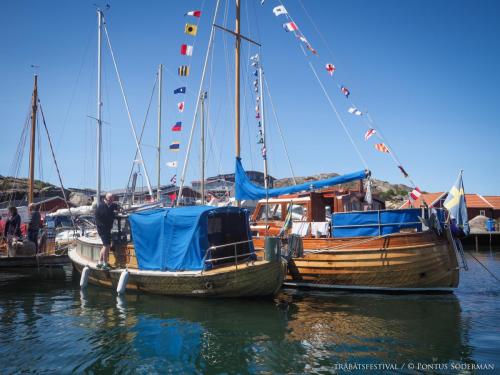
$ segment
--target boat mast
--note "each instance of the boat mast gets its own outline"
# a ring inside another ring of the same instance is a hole
[[[163,67],[160,63],[158,71],[158,129],[157,136],[158,140],[157,147],[157,201],[159,202],[161,197],[160,190],[161,186],[160,184],[161,164],[161,116],[162,84],[162,71]]]
[[[98,39],[97,68],[97,137],[96,141],[97,145],[97,169],[96,192],[96,202],[98,205],[100,201],[101,191],[101,169],[102,161],[101,163],[102,145],[102,118],[101,120],[102,109],[101,92],[102,94],[101,85],[102,64],[101,60],[102,50],[102,26],[103,16],[102,12],[99,8],[97,11],[98,21]]]
[[[266,144],[266,138],[265,115],[264,101],[263,80],[263,72],[262,65],[260,61],[260,55],[259,58],[259,70],[258,68],[259,75],[260,93],[261,115],[262,135],[263,144],[263,148],[267,153]],[[264,172],[264,187],[268,190],[268,171],[267,154],[263,154]]]
[[[205,122],[205,117],[204,102],[207,94],[204,90],[201,95],[200,99],[201,105],[201,118],[200,116],[201,122],[201,135],[200,139],[201,147],[201,194],[202,204],[206,203],[205,202],[205,125],[204,120]]]
[[[240,158],[240,47],[241,43],[240,34],[240,0],[235,0],[236,6],[235,36],[236,37],[235,44],[235,148],[236,158]],[[240,200],[236,201],[238,208],[241,203]]]
[[[32,101],[31,129],[30,155],[29,175],[28,188],[28,204],[33,203],[34,177],[35,161],[35,156],[36,126],[37,104],[38,100],[37,93],[37,76],[35,73],[34,78],[34,85]]]

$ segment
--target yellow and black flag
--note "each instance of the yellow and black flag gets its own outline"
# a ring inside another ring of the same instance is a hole
[[[185,33],[194,36],[196,36],[197,32],[197,25],[186,23],[185,26]]]
[[[181,76],[188,76],[189,74],[189,66],[185,65],[183,65],[178,68],[178,75]]]

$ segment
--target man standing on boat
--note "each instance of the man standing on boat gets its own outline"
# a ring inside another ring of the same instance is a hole
[[[109,269],[108,261],[111,244],[111,232],[118,208],[118,204],[114,203],[114,198],[113,193],[106,193],[104,201],[99,203],[95,212],[95,217],[96,227],[103,244],[100,254],[100,258],[97,267],[105,270]]]
[[[32,203],[29,205],[30,213],[30,219],[28,227],[28,239],[35,244],[35,253],[38,254],[38,237],[41,221],[41,217],[38,206]]]

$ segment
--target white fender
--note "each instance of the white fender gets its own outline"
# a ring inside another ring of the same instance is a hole
[[[86,288],[86,285],[87,287],[90,272],[90,268],[87,266],[86,265],[83,269],[81,274],[80,285],[81,288]]]
[[[126,290],[126,286],[128,281],[129,275],[129,274],[128,270],[124,270],[121,274],[119,280],[116,291],[117,291],[118,294],[124,294]]]

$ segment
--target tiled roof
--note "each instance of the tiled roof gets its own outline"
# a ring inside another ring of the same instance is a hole
[[[440,197],[446,194],[445,192],[438,192],[436,193],[423,193],[420,198],[413,202],[412,205],[414,207],[419,207],[423,205],[423,201],[425,201],[429,207],[432,207],[435,202],[439,200]],[[410,206],[408,201],[407,201],[399,208],[409,208]]]
[[[500,210],[500,196],[484,196],[484,197],[496,210]]]
[[[491,209],[491,208],[495,209],[500,210],[500,196],[484,196],[474,193],[476,194],[465,194],[466,202],[468,208]],[[440,198],[444,198],[447,196],[447,192],[440,192],[436,193],[427,193],[423,194],[417,201],[413,202],[413,207],[419,207],[423,205],[422,198],[426,200],[425,201],[431,208]],[[409,204],[407,200],[400,208],[408,208]]]

